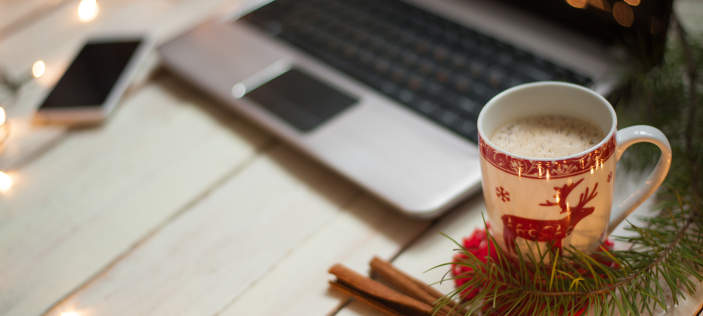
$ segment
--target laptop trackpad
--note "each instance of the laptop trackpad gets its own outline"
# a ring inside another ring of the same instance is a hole
[[[339,91],[297,69],[293,68],[260,86],[246,94],[246,97],[288,123],[300,131],[306,132],[311,130],[358,101],[350,96]]]

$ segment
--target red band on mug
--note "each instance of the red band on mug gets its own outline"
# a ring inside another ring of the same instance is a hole
[[[616,147],[616,143],[615,132],[613,136],[602,146],[582,156],[563,160],[552,160],[548,161],[521,159],[499,152],[488,144],[479,136],[479,149],[481,154],[485,160],[500,170],[516,176],[537,179],[554,179],[565,178],[585,173],[600,168],[604,162],[608,160],[614,152]]]

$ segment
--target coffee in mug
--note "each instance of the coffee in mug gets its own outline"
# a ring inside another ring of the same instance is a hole
[[[497,130],[489,140],[496,146],[508,152],[519,155],[538,158],[549,158],[564,157],[585,151],[594,146],[604,138],[605,134],[595,125],[578,118],[558,115],[543,115],[519,119],[506,124]]]

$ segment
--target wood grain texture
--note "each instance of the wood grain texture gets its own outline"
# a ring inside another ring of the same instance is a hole
[[[51,311],[48,315],[58,315],[68,309],[97,315],[213,315],[246,290],[317,231],[327,226],[345,204],[358,194],[358,189],[335,174],[285,146],[277,145],[255,160],[249,166],[226,181],[202,200],[145,241],[103,273]]]
[[[271,138],[232,115],[224,115],[202,99],[177,99],[188,89],[171,79],[163,78],[138,92],[123,105],[108,122],[99,128],[74,131],[59,144],[19,170],[10,173],[15,182],[11,190],[3,195],[0,205],[0,315],[37,315],[93,276],[166,220],[178,212],[254,156],[257,149]]]
[[[61,5],[69,2],[72,0],[6,0],[0,2],[0,40],[10,35],[35,22],[51,12]]]
[[[61,138],[65,133],[67,128],[59,126],[43,126],[41,127],[33,126],[29,117],[15,117],[7,122],[10,130],[10,134],[6,140],[0,147],[0,169],[4,172],[11,170],[15,170],[33,158],[42,153]]]
[[[235,298],[231,304],[218,315],[226,316],[245,315],[325,315],[335,308],[347,296],[337,291],[331,290],[327,281],[335,278],[326,271],[335,263],[341,263],[363,274],[367,274],[369,270],[368,263],[374,255],[390,258],[404,245],[412,240],[428,226],[429,222],[410,219],[403,216],[364,193],[332,219],[322,228],[293,250],[271,270],[242,295]]]

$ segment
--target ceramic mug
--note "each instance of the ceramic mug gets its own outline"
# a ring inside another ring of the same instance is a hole
[[[540,82],[517,86],[500,93],[487,103],[478,117],[479,144],[483,191],[492,234],[505,253],[516,255],[518,246],[522,254],[539,249],[543,254],[548,246],[560,248],[572,246],[581,251],[588,253],[596,249],[601,241],[629,214],[653,193],[663,181],[670,167],[672,156],[670,144],[662,132],[650,126],[634,126],[618,130],[616,114],[608,101],[593,91],[576,85],[559,82]],[[576,117],[596,125],[606,136],[595,146],[583,152],[569,156],[556,158],[532,158],[509,153],[495,146],[489,139],[496,130],[508,123],[519,119],[539,115],[556,115]],[[613,195],[616,164],[628,146],[640,142],[651,142],[661,149],[661,157],[655,168],[641,186],[626,199],[613,204]]]

